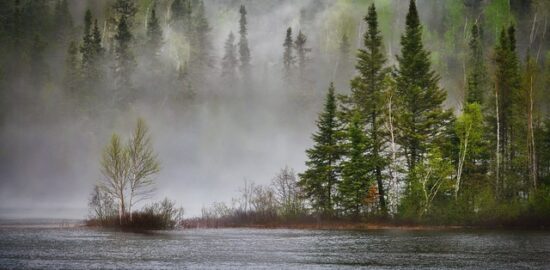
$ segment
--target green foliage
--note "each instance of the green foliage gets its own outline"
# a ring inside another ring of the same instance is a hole
[[[363,212],[369,189],[374,181],[374,167],[372,158],[367,157],[367,152],[371,147],[371,143],[364,132],[365,128],[361,114],[356,110],[352,115],[350,122],[345,133],[346,140],[342,146],[343,153],[346,159],[341,162],[340,167],[342,181],[338,184],[339,200],[339,204],[342,208],[344,215],[350,215],[358,218]]]
[[[482,38],[478,24],[474,24],[471,30],[471,34],[469,44],[469,52],[467,74],[467,86],[465,98],[465,102],[470,103],[476,103],[483,104],[485,99],[487,98],[488,90],[488,76],[485,64],[486,60],[483,50]]]
[[[433,148],[428,154],[427,158],[420,163],[417,163],[416,167],[409,173],[409,180],[402,203],[400,207],[400,214],[402,218],[409,220],[417,220],[421,218],[425,215],[429,215],[434,203],[439,203],[447,201],[451,198],[452,191],[454,187],[454,183],[451,178],[453,167],[451,163],[442,156],[439,149]]]
[[[372,162],[378,189],[380,205],[384,213],[386,210],[386,200],[382,172],[385,168],[387,161],[381,154],[385,149],[385,135],[383,130],[384,114],[384,95],[385,87],[384,82],[389,70],[385,66],[386,60],[382,46],[382,39],[378,26],[378,19],[375,6],[371,5],[365,18],[368,28],[363,38],[365,49],[358,49],[358,59],[356,67],[360,75],[353,79],[351,83],[352,93],[350,99],[352,106],[358,109],[367,127],[367,131],[371,144],[367,150],[369,154],[369,158]]]
[[[332,83],[327,94],[324,109],[320,115],[317,124],[318,131],[313,136],[314,146],[306,151],[308,158],[306,162],[307,170],[298,176],[300,177],[299,185],[302,189],[305,197],[311,201],[311,205],[317,213],[327,216],[332,216],[334,208],[334,193],[338,180],[337,176],[338,170],[338,161],[341,155],[341,150],[338,145],[338,132],[340,125],[337,120],[336,113],[337,105],[333,86]]]
[[[495,41],[498,40],[499,33],[502,26],[514,22],[514,18],[511,12],[510,7],[510,0],[495,0],[490,2],[484,7],[483,11],[486,30],[485,32],[489,34],[493,37]]]
[[[396,118],[398,127],[401,131],[398,141],[405,150],[408,168],[412,170],[430,148],[433,142],[437,141],[448,123],[451,113],[443,109],[442,105],[446,98],[446,92],[438,86],[439,77],[432,71],[428,53],[423,47],[421,38],[422,31],[415,2],[411,0],[409,11],[406,18],[406,30],[401,39],[401,55],[397,57],[398,62],[397,75],[397,96],[399,97],[400,111]]]

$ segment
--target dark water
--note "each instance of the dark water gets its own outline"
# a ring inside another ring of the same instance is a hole
[[[0,269],[103,269],[107,268],[140,269],[225,269],[350,269],[354,268],[373,269],[550,269],[550,232],[494,231],[344,231],[224,229],[190,230],[148,234],[126,233],[84,228],[25,228],[12,226],[0,228]]]

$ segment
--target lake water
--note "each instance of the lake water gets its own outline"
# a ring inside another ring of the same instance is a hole
[[[497,269],[550,269],[550,232],[498,231],[400,231],[395,230],[349,231],[266,229],[198,229],[144,234],[117,232],[86,228],[54,228],[9,226],[0,228],[0,269],[150,269],[154,268],[167,269],[322,269]]]

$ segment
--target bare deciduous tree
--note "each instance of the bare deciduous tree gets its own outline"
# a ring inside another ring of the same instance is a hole
[[[101,163],[101,171],[104,178],[101,184],[101,189],[105,191],[111,197],[118,201],[119,222],[121,223],[126,212],[126,192],[128,183],[129,161],[127,150],[122,145],[119,136],[113,133],[110,143],[104,150]]]
[[[139,118],[133,134],[128,143],[127,148],[129,163],[129,177],[128,181],[129,193],[129,197],[128,210],[130,214],[130,220],[132,220],[132,207],[139,202],[150,197],[154,190],[154,175],[159,172],[160,166],[151,144],[151,140],[148,134],[148,128],[143,119]]]
[[[286,167],[281,169],[278,175],[273,179],[271,184],[273,188],[273,191],[278,208],[282,212],[281,214],[285,216],[290,216],[298,214],[302,208],[302,203],[299,195],[299,188],[297,184],[297,179],[294,170]]]

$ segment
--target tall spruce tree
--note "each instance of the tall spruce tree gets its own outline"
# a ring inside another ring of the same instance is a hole
[[[100,62],[103,51],[101,44],[101,34],[96,20],[92,23],[93,18],[90,10],[87,10],[85,15],[84,28],[84,32],[81,46],[80,47],[80,51],[82,56],[82,60],[80,69],[83,85],[83,89],[82,98],[88,100],[95,95],[94,90],[97,89],[98,83],[101,76],[101,69]]]
[[[93,47],[93,38],[91,30],[92,24],[92,14],[90,9],[88,9],[85,14],[84,21],[84,30],[82,42],[80,49],[82,56],[82,68],[83,72],[87,77],[88,71],[91,67],[93,63],[93,54],[94,56]]]
[[[485,64],[485,58],[481,36],[481,29],[476,22],[472,27],[469,45],[468,68],[466,83],[467,83],[467,89],[465,97],[465,103],[477,103],[482,105],[488,92],[488,76]]]
[[[345,214],[350,214],[354,217],[359,217],[362,213],[369,189],[372,186],[374,178],[374,167],[371,159],[367,156],[368,150],[372,147],[371,142],[364,132],[365,128],[365,122],[361,114],[358,110],[354,110],[345,132],[345,141],[342,147],[342,152],[346,158],[341,162],[340,167],[342,181],[338,184],[339,203]]]
[[[115,61],[116,61],[114,74],[115,78],[115,88],[117,92],[118,100],[119,102],[130,97],[128,91],[132,88],[131,81],[131,77],[135,61],[133,53],[130,46],[133,37],[130,31],[126,16],[122,16],[119,21],[115,38]]]
[[[469,42],[469,50],[467,62],[467,69],[464,102],[461,116],[457,120],[455,127],[455,132],[458,138],[459,142],[457,165],[457,196],[462,184],[470,189],[468,195],[471,195],[476,188],[488,184],[484,180],[489,167],[490,155],[489,141],[491,143],[493,136],[490,127],[486,128],[489,123],[486,119],[493,111],[490,100],[489,78],[485,62],[485,57],[483,48],[481,27],[476,22],[471,29],[471,34]],[[457,129],[457,126],[464,127],[466,122],[473,129]],[[477,106],[482,111],[481,115],[477,115]],[[471,118],[480,123],[468,123]],[[483,138],[476,138],[480,133]]]
[[[338,145],[338,133],[340,129],[340,125],[337,119],[337,102],[335,96],[333,83],[331,83],[325,101],[324,110],[320,115],[317,124],[318,131],[312,135],[314,146],[306,151],[308,158],[306,162],[307,168],[305,172],[299,175],[300,179],[299,184],[303,191],[306,198],[310,200],[312,206],[318,214],[329,217],[333,215],[335,200],[335,192],[338,182],[338,162],[341,155],[341,151]]]
[[[242,73],[246,74],[250,66],[250,51],[248,46],[247,31],[247,17],[246,19],[247,12],[245,6],[241,5],[239,10],[240,16],[239,24],[240,26],[239,35],[240,33],[240,38],[238,46],[239,46],[239,59],[241,64],[240,68]]]
[[[363,41],[365,48],[359,50],[358,55],[357,70],[359,75],[352,80],[351,85],[352,92],[350,100],[353,106],[358,108],[365,122],[365,129],[371,142],[368,148],[367,153],[370,161],[373,165],[379,196],[379,203],[382,211],[386,213],[386,202],[383,172],[387,163],[387,161],[383,154],[385,148],[384,115],[385,105],[384,96],[385,87],[384,84],[388,71],[385,65],[386,59],[383,53],[382,44],[382,40],[378,26],[377,14],[374,4],[369,7],[368,15],[364,18],[368,25],[368,29],[364,35]]]
[[[300,30],[294,42],[294,45],[296,50],[297,62],[300,73],[303,75],[305,68],[306,70],[307,59],[307,55],[310,51],[310,49],[306,47],[307,39],[306,35]]]
[[[513,164],[516,159],[517,150],[516,139],[526,134],[516,133],[519,131],[514,129],[514,110],[517,110],[518,106],[515,99],[520,88],[519,63],[516,51],[515,28],[511,26],[507,29],[503,29],[500,35],[498,44],[495,50],[495,81],[496,115],[495,124],[497,141],[496,144],[496,154],[497,164],[495,169],[498,177],[496,185],[498,194],[505,198],[514,197],[517,191],[518,185],[518,170],[521,170],[521,165],[518,167]]]
[[[150,17],[148,18],[147,27],[147,50],[150,52],[152,57],[156,58],[160,52],[161,47],[163,42],[163,34],[161,26],[160,26],[158,18],[156,14],[156,5],[154,5],[152,9]]]
[[[284,39],[283,48],[284,46],[283,61],[284,71],[286,76],[289,76],[292,68],[295,62],[295,58],[293,54],[294,44],[293,46],[292,29],[293,28],[289,27],[286,32],[285,41]]]
[[[400,131],[397,140],[403,149],[409,171],[413,170],[418,162],[424,158],[432,145],[441,138],[443,131],[447,126],[452,113],[443,109],[442,105],[446,98],[446,92],[438,87],[439,78],[432,69],[428,52],[424,48],[422,42],[422,27],[420,23],[415,1],[411,0],[408,13],[406,17],[406,28],[405,33],[401,38],[401,55],[396,58],[398,62],[396,83],[397,87],[396,91],[401,108],[399,114],[396,114],[397,127]]]
[[[236,70],[236,68],[238,64],[236,53],[235,38],[232,32],[230,32],[224,46],[225,52],[224,56],[222,60],[222,76],[232,78],[234,78]]]

